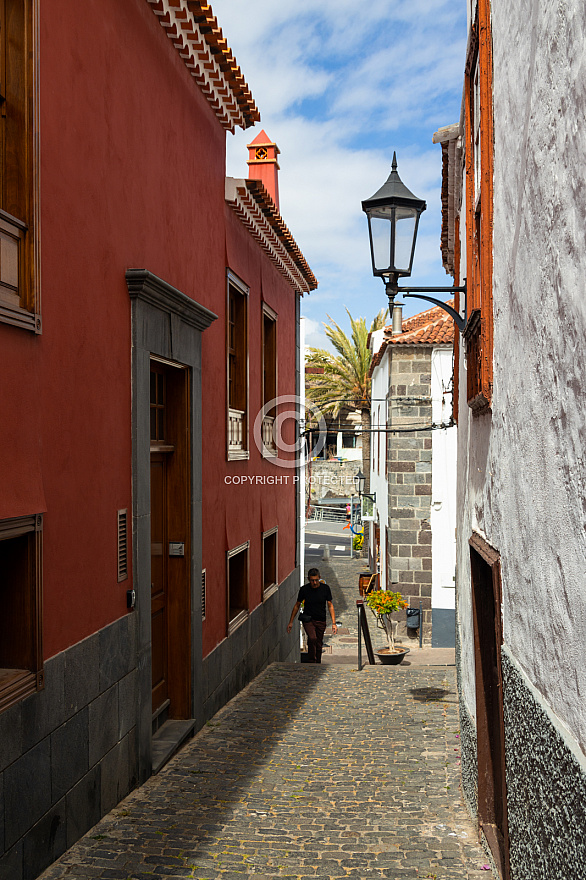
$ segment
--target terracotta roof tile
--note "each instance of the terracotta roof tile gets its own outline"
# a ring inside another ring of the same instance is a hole
[[[252,126],[260,120],[260,114],[256,106],[249,87],[242,73],[226,40],[210,5],[200,0],[187,0],[187,6],[193,15],[210,50],[233,90],[237,103],[245,119],[246,127]]]
[[[385,328],[385,341],[393,345],[422,344],[436,345],[443,344],[453,344],[454,338],[454,322],[448,313],[439,307],[434,307],[409,318],[403,319],[403,330],[401,334],[392,335],[392,327]],[[454,303],[451,299],[447,304],[453,307]]]
[[[305,294],[317,288],[318,282],[280,214],[270,194],[261,181],[252,179],[237,179],[226,177],[226,200],[246,227],[267,253],[283,276],[287,278],[294,288]]]
[[[437,306],[411,317],[403,319],[403,333],[393,335],[391,326],[384,328],[385,334],[383,342],[372,358],[368,374],[371,378],[374,370],[381,362],[389,344],[412,345],[429,345],[454,344],[454,323],[450,315]],[[453,306],[455,301],[449,300],[447,304]]]
[[[249,87],[226,41],[209,4],[199,0],[146,0],[188,71],[198,85],[220,122],[226,130],[233,132],[236,126],[246,129],[261,119]]]

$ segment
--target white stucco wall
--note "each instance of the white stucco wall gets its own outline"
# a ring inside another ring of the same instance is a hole
[[[432,535],[432,608],[443,609],[454,609],[455,605],[456,509],[456,482],[457,428],[453,426],[432,431],[432,498],[430,520]],[[453,347],[434,348],[431,357],[432,422],[436,425],[450,423],[452,414],[452,395]]]
[[[380,582],[381,588],[386,589],[387,566],[386,561],[386,528],[389,524],[388,515],[388,489],[385,464],[386,456],[386,434],[372,433],[371,440],[371,468],[370,487],[371,493],[376,493],[376,503],[380,533]],[[387,398],[389,387],[389,353],[387,347],[380,364],[373,369],[371,389],[371,423],[373,428],[386,428],[387,420]],[[371,347],[374,354],[378,351],[383,341],[384,330],[373,332],[371,339]],[[380,441],[380,474],[378,466],[378,449]]]
[[[300,479],[300,496],[301,502],[299,506],[300,532],[299,564],[300,566],[300,587],[305,581],[305,536],[306,532],[305,525],[306,489],[306,462],[305,449],[303,448],[300,457],[299,477]],[[305,378],[305,363],[304,354],[306,351],[305,341],[306,327],[305,317],[300,317],[300,351],[303,362],[299,364],[300,380],[300,409],[304,417],[305,414],[306,387]]]
[[[343,432],[339,431],[337,434],[337,457],[350,461],[362,461],[362,438],[356,432],[352,432],[356,435],[356,445],[353,447],[344,446],[344,438],[346,434],[351,432]]]
[[[460,377],[458,578],[469,584],[468,537],[475,528],[501,553],[504,643],[529,679],[586,751],[586,414],[585,396],[586,374],[586,127],[583,123],[586,106],[586,5],[580,0],[545,0],[531,4],[518,0],[492,0],[495,142],[494,215],[494,386],[492,414],[471,418],[466,402],[464,369]],[[462,650],[461,684],[470,713],[474,715],[474,667],[469,593],[459,590]]]

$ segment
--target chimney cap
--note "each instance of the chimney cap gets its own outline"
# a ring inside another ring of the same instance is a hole
[[[277,155],[281,152],[275,142],[271,141],[266,133],[263,129],[253,140],[250,144],[246,145],[248,149],[255,149],[259,147],[273,147],[275,151],[275,155]]]

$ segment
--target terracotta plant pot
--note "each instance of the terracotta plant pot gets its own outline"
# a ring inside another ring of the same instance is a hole
[[[384,648],[375,651],[376,654],[380,662],[384,665],[399,665],[410,650],[409,648],[395,648],[395,652],[391,652],[389,648]]]

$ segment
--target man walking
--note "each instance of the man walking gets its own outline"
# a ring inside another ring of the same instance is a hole
[[[330,587],[326,583],[321,581],[318,568],[311,568],[308,572],[309,582],[301,587],[286,631],[290,632],[302,602],[304,602],[304,607],[302,621],[308,640],[309,663],[321,663],[324,633],[326,628],[326,604],[331,617],[333,634],[337,632],[337,626],[335,620],[335,614]]]

